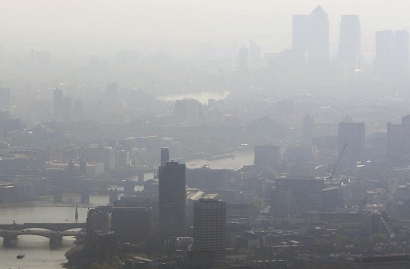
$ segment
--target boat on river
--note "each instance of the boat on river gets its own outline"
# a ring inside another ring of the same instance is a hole
[[[26,254],[22,253],[18,255],[17,254],[17,259],[22,259],[26,256],[24,255]]]

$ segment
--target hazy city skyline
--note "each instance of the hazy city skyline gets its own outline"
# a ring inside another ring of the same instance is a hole
[[[119,2],[103,1],[91,1],[85,2],[76,0],[64,1],[42,1],[18,0],[18,1],[0,1],[0,43],[4,43],[4,51],[16,54],[28,54],[30,49],[41,50],[48,50],[57,55],[84,54],[94,54],[111,55],[118,51],[131,49],[143,52],[164,51],[173,55],[186,56],[196,46],[202,43],[224,47],[236,42],[238,46],[244,46],[251,38],[262,47],[263,52],[278,52],[291,47],[291,35],[292,15],[301,14],[309,14],[317,5],[321,5],[329,17],[330,31],[330,53],[331,57],[338,53],[339,29],[341,15],[352,14],[360,16],[362,27],[362,50],[365,57],[371,60],[374,56],[375,42],[375,31],[390,29],[397,30],[408,29],[410,25],[405,15],[410,12],[410,7],[403,1],[345,1],[338,3],[327,1],[297,1],[291,5],[278,1],[260,1],[256,4],[249,1],[179,1],[175,3],[163,3],[159,1],[123,1]]]

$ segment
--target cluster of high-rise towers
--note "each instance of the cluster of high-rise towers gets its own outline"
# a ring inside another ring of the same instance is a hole
[[[302,60],[307,59],[308,64],[310,69],[319,71],[327,69],[330,60],[329,31],[329,21],[328,16],[321,6],[317,6],[309,15],[294,15],[292,19],[292,49],[296,57]],[[387,79],[396,79],[408,75],[409,44],[409,36],[407,31],[382,30],[376,32],[376,53],[374,63],[373,73],[376,78]],[[342,15],[340,23],[340,41],[337,55],[337,59],[341,60],[344,67],[351,73],[362,69],[361,38],[361,25],[359,15]]]
[[[186,219],[186,165],[173,161],[169,161],[169,148],[161,148],[161,165],[159,169],[159,238],[161,242],[168,241],[172,238],[187,236],[186,227],[187,224]],[[193,227],[194,251],[209,251],[213,253],[215,259],[222,260],[225,258],[225,246],[226,206],[225,202],[211,199],[201,199],[194,202],[193,211]]]

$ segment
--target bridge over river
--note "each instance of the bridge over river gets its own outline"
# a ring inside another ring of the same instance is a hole
[[[16,241],[18,236],[27,235],[33,235],[46,237],[50,239],[50,245],[54,245],[60,243],[63,237],[67,236],[81,238],[85,238],[86,233],[82,231],[69,231],[72,229],[79,229],[86,228],[86,223],[28,223],[20,224],[14,223],[12,224],[0,224],[0,235],[3,239],[3,245],[9,245],[12,241]]]

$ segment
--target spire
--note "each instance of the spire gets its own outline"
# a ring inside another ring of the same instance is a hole
[[[75,213],[75,219],[77,222],[78,218],[78,209],[76,204]]]
[[[318,5],[312,12],[311,14],[316,14],[314,15],[322,14],[326,14],[326,13],[320,5]]]

